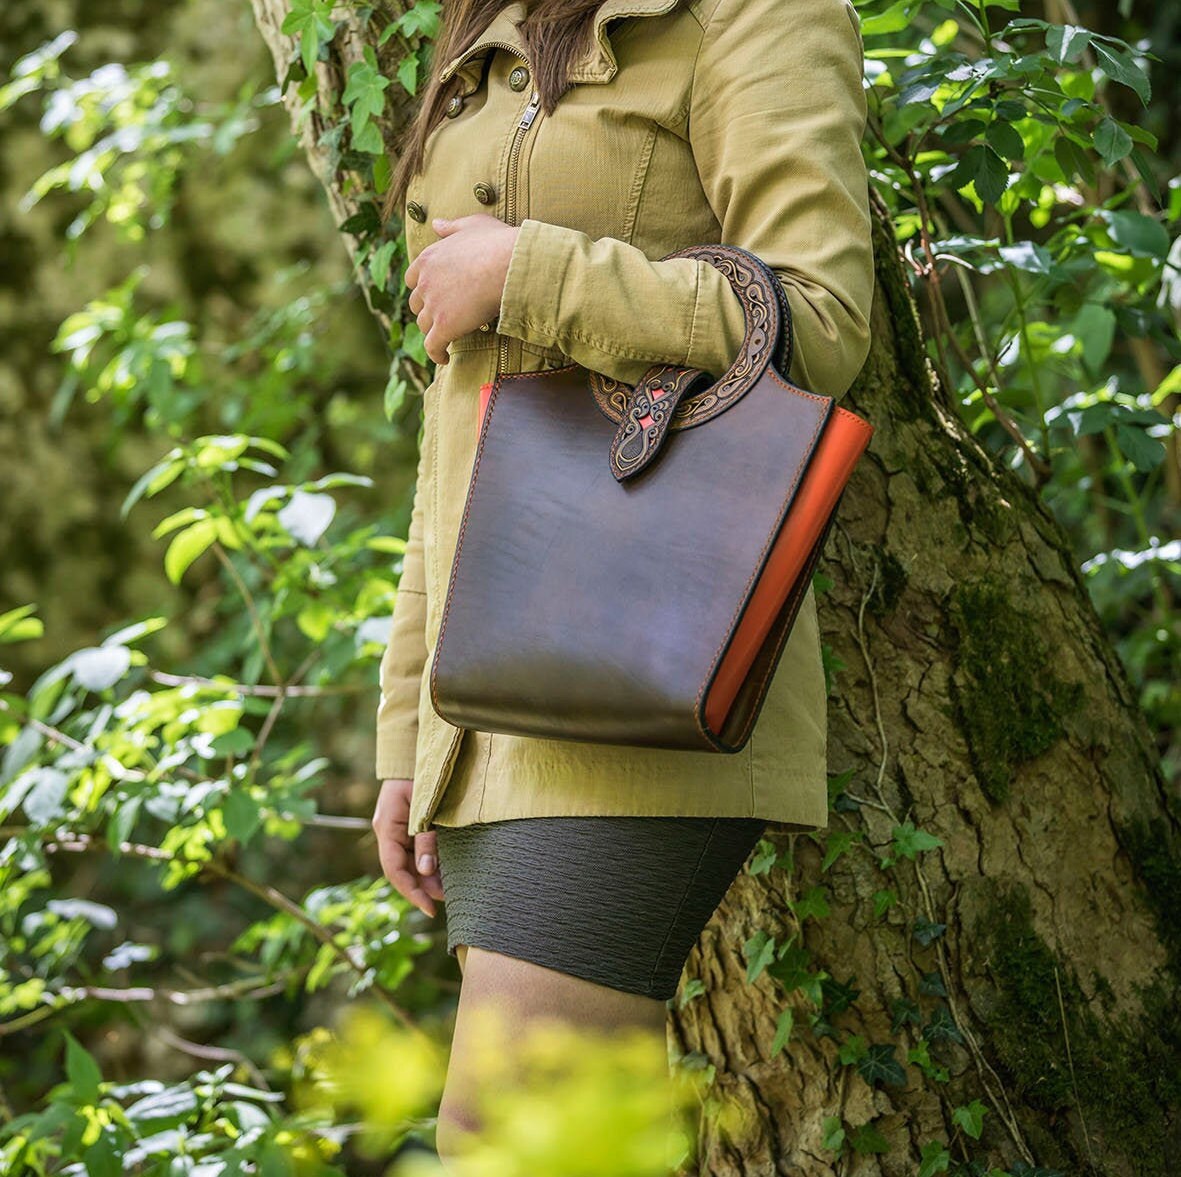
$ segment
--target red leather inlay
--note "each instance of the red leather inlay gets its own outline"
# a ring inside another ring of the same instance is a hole
[[[708,728],[715,733],[721,732],[737,694],[770,631],[837,500],[872,435],[862,419],[836,405],[818,442],[784,523],[772,547],[762,573],[707,694],[704,712]]]
[[[477,425],[477,437],[482,429],[483,421],[486,415],[489,401],[493,386],[493,382],[485,382],[480,387],[479,415]]]

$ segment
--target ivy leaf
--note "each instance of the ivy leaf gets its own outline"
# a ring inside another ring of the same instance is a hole
[[[934,1174],[947,1171],[950,1164],[950,1154],[944,1145],[937,1141],[931,1141],[924,1145],[921,1151],[921,1161],[917,1177],[933,1177]]]
[[[875,918],[881,918],[889,908],[895,905],[898,901],[898,895],[891,889],[883,889],[875,892],[873,896],[874,910]]]
[[[374,251],[369,264],[370,273],[374,283],[378,288],[384,291],[388,289],[389,279],[392,261],[396,253],[397,245],[396,241],[386,241]]]
[[[404,57],[400,63],[396,72],[397,78],[407,92],[412,96],[416,95],[418,69],[419,61],[417,52],[412,52]]]
[[[840,1116],[825,1116],[822,1122],[822,1132],[821,1147],[826,1150],[834,1152],[841,1152],[845,1139],[845,1132]]]
[[[954,1109],[952,1119],[953,1123],[961,1128],[970,1138],[978,1140],[981,1134],[986,1108],[979,1099],[973,1099],[969,1105],[960,1105]]]
[[[798,919],[802,922],[809,917],[820,919],[828,915],[830,910],[828,905],[823,887],[817,886],[811,888],[803,897],[794,901],[789,901],[789,906]]]
[[[897,998],[891,1002],[891,1032],[897,1034],[904,1025],[908,1023],[918,1025],[921,1020],[919,1008],[916,1003],[907,998]]]
[[[948,995],[940,973],[936,971],[921,974],[919,985],[919,993],[923,995],[932,995],[945,997]]]
[[[929,1021],[923,1030],[924,1037],[931,1042],[948,1041],[963,1043],[963,1036],[953,1020],[948,1006],[941,1004],[934,1011]]]
[[[743,955],[747,962],[747,972],[746,979],[748,984],[753,983],[775,957],[776,941],[764,931],[760,930],[743,944]]]
[[[825,845],[825,852],[821,866],[822,873],[824,872],[856,843],[863,838],[863,831],[844,831],[838,830],[828,834]]]
[[[774,864],[778,856],[778,850],[769,839],[761,838],[758,842],[754,853],[751,858],[748,870],[749,874],[756,876],[768,873]]]
[[[910,820],[893,828],[892,832],[893,838],[892,849],[895,857],[913,859],[920,852],[942,846],[944,842],[936,836],[915,827]]]
[[[770,1054],[773,1059],[785,1046],[789,1040],[794,1024],[794,1010],[790,1007],[786,1007],[780,1014],[777,1020],[776,1031],[771,1044]]]
[[[855,1130],[849,1138],[851,1146],[859,1154],[882,1154],[889,1151],[889,1144],[885,1137],[872,1124],[867,1122]]]
[[[904,1068],[895,1056],[895,1045],[891,1043],[882,1043],[869,1046],[863,1057],[857,1061],[857,1069],[863,1079],[872,1086],[883,1084],[905,1087],[907,1081]]]
[[[944,933],[947,924],[929,921],[924,917],[919,917],[914,923],[914,933],[916,938],[923,946],[927,946]]]

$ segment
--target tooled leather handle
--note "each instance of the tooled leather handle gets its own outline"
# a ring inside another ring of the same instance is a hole
[[[661,449],[670,431],[699,425],[736,403],[757,383],[773,358],[784,376],[790,366],[794,342],[789,309],[784,288],[768,265],[749,250],[721,243],[690,246],[661,258],[702,257],[726,275],[744,307],[746,326],[745,338],[730,369],[714,382],[703,370],[668,364],[654,364],[634,387],[593,372],[589,375],[591,390],[603,411],[619,424],[609,452],[613,476],[620,482],[642,471]]]

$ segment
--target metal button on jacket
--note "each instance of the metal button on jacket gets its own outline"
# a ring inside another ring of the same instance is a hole
[[[527,68],[522,66],[518,66],[511,71],[509,75],[509,84],[511,89],[515,91],[519,91],[525,88],[529,81],[529,72]]]
[[[480,203],[485,205],[494,203],[496,196],[496,192],[494,186],[486,182],[478,182],[473,189],[476,198]]]
[[[420,223],[425,222],[427,213],[425,207],[416,201],[410,201],[407,206],[407,210],[410,216],[416,221]]]
[[[463,96],[456,94],[449,101],[444,111],[448,117],[454,117],[459,114],[463,106]]]

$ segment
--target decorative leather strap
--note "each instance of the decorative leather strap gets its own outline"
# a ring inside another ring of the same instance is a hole
[[[790,366],[793,344],[789,307],[783,287],[768,265],[752,252],[736,246],[718,243],[690,246],[661,258],[698,257],[710,262],[729,279],[745,310],[745,337],[731,368],[715,382],[703,370],[668,364],[654,364],[634,387],[596,372],[589,372],[590,389],[602,412],[619,425],[611,447],[610,460],[613,475],[619,482],[640,472],[656,457],[671,432],[701,424],[733,405],[758,382],[774,355],[784,376]]]

